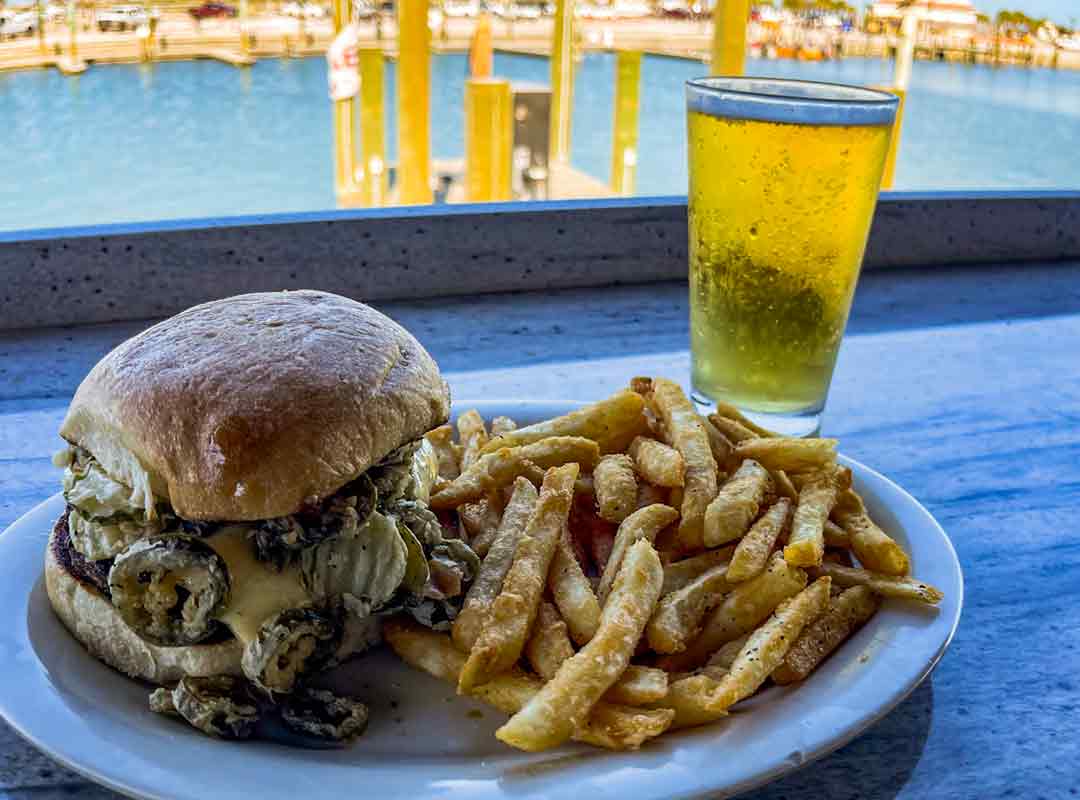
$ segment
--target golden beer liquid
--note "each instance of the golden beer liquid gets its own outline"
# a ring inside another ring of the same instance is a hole
[[[758,412],[791,413],[819,411],[824,403],[860,269],[890,138],[889,126],[818,126],[719,118],[691,110],[688,117],[691,340],[694,388],[698,393]]]

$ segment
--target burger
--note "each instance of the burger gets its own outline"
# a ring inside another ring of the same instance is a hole
[[[150,696],[150,709],[178,716],[210,735],[237,738],[279,734],[307,743],[348,741],[364,729],[368,711],[360,701],[309,686],[309,678],[378,642],[380,616],[405,612],[434,629],[448,628],[478,567],[477,557],[426,506],[439,465],[423,434],[448,421],[449,391],[432,357],[405,329],[367,305],[316,290],[241,295],[196,306],[125,341],[97,364],[79,386],[59,433],[68,445],[59,455],[66,509],[55,525],[45,556],[46,587],[55,614],[92,655],[119,671],[159,687]]]

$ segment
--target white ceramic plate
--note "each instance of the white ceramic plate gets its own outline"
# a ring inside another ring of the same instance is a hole
[[[527,798],[545,796],[638,798],[727,796],[770,781],[845,744],[903,700],[930,672],[949,643],[959,619],[963,587],[960,567],[949,539],[928,512],[894,483],[860,464],[846,460],[874,518],[911,552],[915,574],[945,591],[945,601],[935,610],[886,602],[881,612],[798,689],[773,688],[743,704],[724,722],[663,737],[635,753],[611,753],[577,745],[542,754],[522,754],[504,746],[492,734],[505,716],[453,693],[453,688],[407,667],[385,652],[366,655],[341,668],[334,682],[371,702],[370,730],[351,748],[338,751],[299,750],[268,743],[218,742],[147,710],[148,688],[118,674],[89,656],[52,615],[43,584],[42,557],[51,526],[64,508],[59,494],[26,514],[0,536],[0,652],[5,678],[0,684],[0,713],[16,730],[52,757],[95,781],[132,796],[159,798],[249,798],[294,800],[298,797],[459,798]],[[564,413],[571,404],[559,406],[492,402],[480,408],[484,415],[507,414],[526,422]]]

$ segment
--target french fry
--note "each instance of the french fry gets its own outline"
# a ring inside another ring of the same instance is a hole
[[[668,505],[654,504],[634,512],[621,523],[616,534],[611,553],[603,568],[597,591],[599,602],[603,608],[624,556],[633,544],[642,539],[647,539],[650,543],[654,542],[659,532],[678,519],[678,513]]]
[[[864,567],[877,572],[898,576],[907,575],[910,571],[910,561],[906,553],[899,544],[874,523],[867,513],[862,498],[851,488],[840,493],[831,515],[850,538],[850,548]]]
[[[706,510],[704,520],[704,542],[707,547],[715,547],[740,538],[744,535],[757,515],[762,503],[767,495],[774,492],[774,485],[769,471],[756,461],[747,459],[721,488]]]
[[[601,456],[596,442],[584,437],[570,436],[553,436],[526,444],[518,448],[521,456],[542,468],[547,469],[569,463],[578,463],[581,470],[586,472],[593,469]]]
[[[662,597],[646,628],[646,634],[650,647],[657,653],[669,654],[681,652],[700,631],[702,621],[706,613],[721,602],[724,594],[732,588],[726,578],[727,565],[721,564],[703,573],[686,586]]]
[[[851,473],[849,469],[836,465],[829,465],[809,476],[800,490],[798,503],[795,510],[788,542],[783,551],[785,559],[794,566],[815,566],[821,564],[824,553],[824,526],[840,492],[851,485]]]
[[[704,663],[720,646],[753,630],[765,620],[781,602],[793,596],[806,587],[807,577],[803,570],[792,567],[785,562],[781,553],[775,553],[771,558],[765,572],[754,578],[737,585],[705,620],[701,633],[683,652],[663,657],[658,665],[669,672],[692,669]]]
[[[494,491],[475,503],[466,504],[458,508],[459,519],[467,535],[470,546],[481,558],[486,554],[497,532],[503,510],[500,492]]]
[[[739,701],[751,696],[783,662],[792,645],[807,626],[824,613],[829,604],[831,579],[821,577],[797,595],[779,606],[768,621],[752,633],[729,669],[707,701],[706,707],[712,710],[726,710]]]
[[[735,444],[726,436],[715,427],[709,419],[703,418],[702,423],[707,435],[712,453],[719,468],[726,468],[733,463]]]
[[[823,536],[826,547],[845,549],[851,549],[851,538],[848,532],[831,520],[827,520],[823,527]]]
[[[603,453],[622,452],[631,440],[647,428],[643,415],[644,399],[633,391],[625,390],[599,402],[559,417],[513,430],[489,441],[483,452],[491,453],[503,447],[524,445],[554,436],[572,436],[588,438],[596,442]]]
[[[572,463],[549,469],[545,476],[535,510],[518,544],[511,567],[505,578],[500,592],[491,605],[490,612],[462,670],[459,685],[459,693],[468,693],[470,689],[509,669],[520,657],[536,614],[553,556],[566,523],[573,496],[573,484],[578,472],[578,464]]]
[[[599,515],[604,519],[614,523],[620,523],[635,510],[637,495],[637,483],[633,460],[626,454],[611,454],[602,457],[593,472],[594,489]]]
[[[826,562],[811,571],[814,576],[829,576],[837,584],[844,587],[862,585],[883,596],[909,600],[935,605],[944,598],[944,594],[935,587],[907,576],[892,576],[861,569]]]
[[[460,474],[459,458],[455,450],[455,446],[452,440],[453,434],[453,428],[447,424],[438,427],[425,434],[425,438],[432,447],[437,457],[439,468],[438,474],[441,481],[451,481]]]
[[[526,657],[536,673],[546,680],[552,679],[563,662],[575,654],[566,626],[557,609],[551,603],[543,602],[540,607],[529,641],[526,646]],[[635,706],[644,705],[658,701],[666,695],[668,687],[668,675],[662,670],[647,666],[629,665],[613,686],[604,695],[603,702]]]
[[[774,682],[783,685],[803,680],[830,654],[876,612],[879,606],[878,597],[866,586],[853,586],[830,600],[828,610],[816,620],[805,628],[786,655],[784,661],[771,675]]]
[[[791,512],[792,502],[786,496],[777,500],[753,525],[748,532],[738,543],[732,556],[727,575],[728,581],[733,584],[752,578],[764,571],[766,564],[781,533],[785,528]]]
[[[652,378],[644,376],[636,376],[631,378],[629,385],[630,390],[644,397],[652,393]]]
[[[525,649],[526,658],[536,673],[546,680],[553,678],[562,663],[573,655],[574,650],[569,638],[566,624],[555,607],[550,602],[543,602],[540,606],[531,634]]]
[[[457,507],[477,500],[489,492],[509,483],[523,474],[535,483],[541,483],[544,469],[569,463],[578,463],[582,469],[591,469],[600,458],[596,443],[582,437],[550,437],[521,447],[505,448],[483,455],[463,471],[459,477],[432,496],[429,505],[434,509]]]
[[[734,545],[710,550],[695,556],[670,563],[664,566],[664,581],[661,596],[665,596],[686,586],[699,576],[712,568],[729,562],[734,552]]]
[[[791,500],[797,500],[798,496],[798,491],[790,478],[784,470],[773,470],[771,473],[776,489],[776,493],[780,496],[785,497]]]
[[[726,671],[730,670],[738,655],[749,638],[749,633],[722,645],[708,660],[706,667],[717,667]]]
[[[657,668],[630,664],[615,683],[603,696],[604,702],[635,706],[641,706],[660,701],[666,696],[669,686],[669,681],[667,673]]]
[[[638,473],[650,484],[666,487],[680,487],[684,486],[686,465],[679,451],[653,439],[639,436],[632,441],[627,451]]]
[[[792,438],[760,438],[756,437],[739,442],[735,447],[734,456],[739,459],[752,458],[770,470],[784,470],[788,472],[807,472],[819,470],[826,465],[835,462],[837,441],[833,439],[819,438],[796,439]]]
[[[638,749],[645,741],[659,735],[670,725],[675,713],[664,709],[651,710],[598,703],[584,724],[575,729],[572,735],[573,740],[613,750]],[[466,659],[465,655],[456,649],[447,636],[423,627],[414,622],[395,618],[386,622],[383,627],[384,638],[397,655],[410,665],[446,682],[457,684]],[[543,684],[540,680],[515,669],[475,688],[473,694],[476,698],[508,714],[516,713],[535,696]]]
[[[754,431],[739,422],[717,414],[710,414],[707,419],[714,427],[714,428],[733,444],[737,445],[741,442],[759,437]]]
[[[826,549],[823,558],[823,563],[827,562],[850,567],[856,566],[848,550]]]
[[[662,488],[658,487],[646,482],[643,482],[638,484],[638,494],[636,504],[636,510],[652,504],[669,504],[669,492]]]
[[[476,576],[468,591],[462,608],[451,627],[454,643],[465,653],[471,650],[483,626],[491,605],[500,592],[504,579],[512,564],[517,545],[537,504],[537,491],[525,477],[519,477],[515,482],[512,496],[503,514],[496,534]]]
[[[700,549],[703,543],[703,528],[705,509],[717,493],[717,468],[704,427],[692,404],[679,385],[671,381],[657,378],[653,382],[653,398],[672,443],[682,456],[685,463],[684,495],[680,510],[680,543],[687,550]]]
[[[571,637],[579,645],[588,642],[595,633],[600,621],[601,611],[597,597],[573,550],[568,529],[563,529],[548,575],[549,587],[556,606],[567,626]]]
[[[463,449],[460,461],[461,469],[466,470],[477,461],[484,446],[488,441],[488,436],[484,420],[474,408],[459,415],[457,421],[458,437]]]
[[[507,416],[497,416],[491,421],[490,432],[491,437],[495,437],[504,435],[518,428],[516,421]]]
[[[501,741],[524,750],[537,751],[557,746],[568,739],[588,718],[591,710],[625,670],[659,596],[663,574],[659,558],[650,542],[640,541],[627,551],[595,636],[576,654],[561,665],[555,676],[518,712],[495,733]]]
[[[429,506],[434,510],[454,508],[478,500],[489,492],[511,483],[518,477],[524,475],[532,480],[539,468],[521,455],[520,448],[504,448],[493,453],[482,456],[456,478],[431,496]]]
[[[756,436],[768,438],[779,437],[780,435],[755,423],[744,415],[735,407],[723,401],[714,401],[716,408],[715,414],[719,416],[736,422],[753,432]]]
[[[656,705],[674,710],[674,719],[671,725],[672,730],[701,725],[716,721],[728,715],[726,710],[711,710],[708,706],[708,700],[718,689],[719,681],[708,674],[695,674],[672,681],[667,696]]]

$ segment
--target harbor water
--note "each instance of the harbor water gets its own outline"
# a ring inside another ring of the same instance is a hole
[[[79,77],[65,77],[53,70],[0,73],[0,230],[151,220],[333,209],[331,125],[324,58],[300,59],[265,59],[246,70],[211,61],[95,66]],[[1080,188],[1080,72],[917,62],[909,94],[895,188],[905,190]],[[700,63],[676,58],[645,57],[642,74],[637,195],[686,194],[684,81],[707,71]],[[578,65],[574,95],[573,164],[605,182],[609,178],[615,56],[591,53]],[[435,159],[462,156],[464,55],[443,55],[432,58],[432,144]],[[851,58],[829,62],[747,60],[747,71],[754,74],[862,84],[888,84],[892,62]],[[547,82],[547,59],[498,53],[494,73],[520,81]],[[394,65],[387,62],[388,155],[394,159]]]

